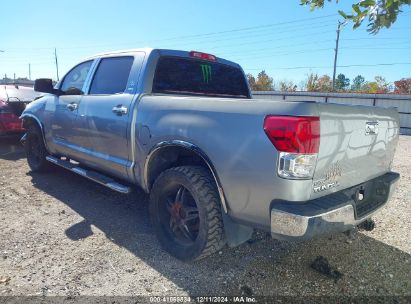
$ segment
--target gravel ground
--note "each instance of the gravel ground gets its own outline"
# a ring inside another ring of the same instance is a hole
[[[271,239],[266,233],[257,232],[252,240],[234,249],[226,249],[207,259],[191,264],[182,263],[162,251],[154,235],[148,219],[147,197],[139,191],[127,196],[116,193],[76,175],[58,168],[53,173],[45,175],[30,173],[21,148],[16,140],[1,140],[0,148],[0,295],[61,295],[65,296],[88,295],[232,295],[332,295],[367,296],[378,295],[411,295],[411,243],[410,239],[411,219],[411,137],[401,136],[394,163],[394,170],[400,172],[402,177],[398,189],[390,203],[375,218],[377,228],[370,232],[358,232],[350,238],[343,234],[304,243],[288,243]],[[337,281],[311,269],[310,265],[317,256],[324,256],[343,276]]]

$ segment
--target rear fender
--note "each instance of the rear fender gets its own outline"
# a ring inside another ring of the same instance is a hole
[[[180,146],[192,151],[203,159],[212,174],[216,184],[219,194],[222,206],[223,207],[221,211],[224,224],[224,228],[227,242],[230,247],[235,247],[245,242],[250,239],[254,230],[251,227],[240,224],[232,220],[228,213],[228,208],[222,187],[216,171],[211,161],[205,153],[197,146],[191,143],[179,140],[175,140],[171,141],[165,141],[159,143],[152,148],[146,159],[144,169],[145,188],[148,193],[150,188],[148,174],[150,163],[150,161],[156,153],[164,147],[175,146]]]

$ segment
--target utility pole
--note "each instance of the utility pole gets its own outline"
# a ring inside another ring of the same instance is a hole
[[[54,51],[55,59],[56,70],[57,76],[57,81],[59,81],[59,75],[58,66],[58,62],[56,49],[56,47]]]
[[[29,80],[31,80],[31,66],[30,62],[28,66],[29,70]]]
[[[339,43],[339,39],[341,27],[345,23],[338,21],[337,31],[336,31],[337,33],[335,50],[334,65],[333,71],[332,88],[334,92],[335,87],[336,69],[338,53]]]

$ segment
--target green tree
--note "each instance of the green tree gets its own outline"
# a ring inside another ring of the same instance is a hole
[[[388,28],[397,20],[397,16],[402,12],[401,8],[407,5],[411,5],[411,0],[357,0],[355,4],[352,5],[352,12],[348,13],[343,11],[339,11],[339,14],[346,20],[353,22],[353,27],[354,29],[360,26],[365,19],[368,18],[368,31],[375,34],[383,27]],[[300,0],[300,5],[309,5],[311,10],[324,7],[325,0]],[[328,0],[328,2],[333,2],[333,0]],[[337,4],[340,0],[336,0]]]
[[[345,77],[345,75],[340,73],[337,77],[335,83],[335,89],[341,91],[342,91],[349,87],[350,83],[350,79]]]
[[[380,76],[376,76],[375,79],[376,84],[377,82],[377,89],[378,89],[377,93],[387,93],[391,90],[391,86],[390,85],[386,80],[384,77]]]
[[[362,88],[365,83],[365,78],[363,76],[359,75],[358,75],[352,80],[351,90],[359,92]]]
[[[313,92],[318,91],[318,78],[319,80],[318,74],[314,73],[311,73],[307,75],[306,86],[306,91]]]
[[[391,89],[391,87],[389,83],[381,76],[376,76],[374,81],[365,83],[362,88],[363,92],[375,94],[380,93],[389,93]]]
[[[307,91],[316,92],[328,92],[332,91],[332,82],[330,76],[326,75],[322,75],[320,78],[317,73],[311,73],[307,75],[306,84],[306,89]]]
[[[250,73],[249,73],[245,76],[247,76],[247,79],[251,90],[254,91],[256,90],[256,80],[254,76]]]
[[[252,74],[248,74],[247,77],[251,90],[256,91],[269,91],[274,89],[273,82],[273,78],[267,75],[267,74],[263,69],[257,76],[257,80]]]
[[[279,90],[282,91],[295,92],[297,89],[297,85],[292,81],[291,81],[284,80],[279,82]]]
[[[375,94],[378,93],[378,85],[375,81],[371,81],[364,84],[362,88],[362,92],[367,93]]]
[[[318,80],[318,85],[317,85],[319,93],[320,92],[328,92],[332,91],[332,81],[330,77],[331,76],[326,75],[322,75]]]

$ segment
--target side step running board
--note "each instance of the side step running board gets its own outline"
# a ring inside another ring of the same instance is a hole
[[[70,162],[71,161],[62,160],[52,156],[47,156],[46,159],[50,162],[71,171],[89,179],[100,184],[120,193],[127,194],[131,192],[131,188],[121,184],[110,178],[94,171],[84,169]]]

